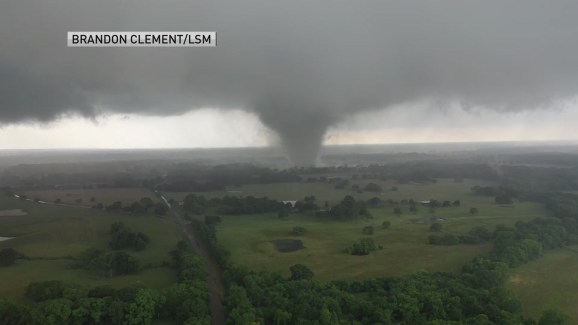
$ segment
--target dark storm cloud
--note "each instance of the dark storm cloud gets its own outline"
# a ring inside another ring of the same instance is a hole
[[[105,111],[159,115],[177,114],[200,107],[240,108],[255,112],[265,124],[277,132],[291,159],[299,165],[313,162],[327,128],[351,114],[418,100],[462,102],[464,106],[481,106],[498,110],[517,110],[548,106],[552,102],[578,94],[578,2],[574,1],[286,1],[143,1],[60,1],[7,1],[0,4],[0,122],[7,123],[53,119],[70,112],[90,116]],[[219,32],[218,48],[167,49],[66,48],[66,32],[75,30],[201,30]]]

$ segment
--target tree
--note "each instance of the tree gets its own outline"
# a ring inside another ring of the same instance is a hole
[[[160,295],[157,291],[150,289],[142,288],[137,290],[136,296],[133,301],[127,307],[125,315],[125,324],[129,325],[134,324],[134,325],[145,324],[151,324],[152,320],[155,315],[155,311],[160,299]]]
[[[182,324],[188,320],[193,323],[203,323],[199,320],[205,320],[209,314],[209,309],[206,303],[209,297],[205,282],[198,280],[196,281],[189,281],[185,283],[176,283],[163,290],[163,295],[165,299],[162,304],[161,308],[163,316],[173,320],[178,324]]]
[[[442,225],[443,224],[435,222],[437,223],[433,223],[430,227],[430,231],[435,232],[440,232],[442,229]]]
[[[25,296],[35,302],[37,302],[60,298],[62,298],[65,287],[64,283],[60,281],[52,280],[54,281],[34,282],[31,283],[27,286]]]
[[[399,217],[402,213],[402,209],[400,207],[396,207],[393,209],[393,213]]]
[[[248,296],[246,289],[240,286],[234,284],[230,287],[226,303],[229,311],[227,316],[230,324],[255,324],[257,319],[257,312],[255,308],[251,303],[251,301]]]
[[[368,183],[364,188],[365,191],[372,192],[381,192],[382,190],[382,189],[378,184],[372,183]]]
[[[367,209],[366,202],[362,201],[357,201],[351,196],[347,194],[340,203],[333,207],[331,209],[329,213],[333,218],[343,220],[350,220],[362,217],[371,218],[371,215]]]
[[[0,323],[4,324],[25,325],[30,323],[30,315],[29,308],[25,305],[15,302],[11,300],[6,300],[2,299],[0,302]]]
[[[107,210],[112,211],[118,211],[122,209],[122,203],[119,201],[115,201],[110,205],[106,207]]]
[[[386,229],[390,228],[391,224],[390,221],[384,221],[382,224],[382,228]]]
[[[570,324],[569,321],[570,321],[570,317],[562,311],[558,310],[545,310],[539,320],[538,325],[563,325]]]
[[[156,215],[161,216],[166,215],[168,211],[168,208],[164,203],[160,202],[155,206],[154,212]]]
[[[512,204],[513,202],[512,198],[508,195],[504,193],[501,193],[496,196],[495,197],[495,203],[498,204]]]
[[[131,205],[128,209],[131,213],[136,214],[143,214],[147,212],[147,209],[143,207],[140,203],[135,201]]]
[[[472,207],[471,209],[470,207],[469,213],[472,215],[474,215],[478,213],[478,209],[474,207]]]
[[[280,208],[278,212],[278,218],[281,219],[286,219],[289,215],[289,209],[286,207],[284,206]]]
[[[148,236],[140,232],[136,233],[131,231],[121,222],[116,222],[112,224],[111,223],[110,232],[112,239],[109,243],[109,246],[114,249],[120,249],[131,248],[135,250],[143,250],[151,242]]]
[[[346,250],[349,254],[354,255],[367,255],[371,252],[376,250],[377,248],[372,238],[363,238],[358,242],[354,243],[348,248]]]
[[[72,302],[67,299],[51,299],[53,300],[48,300],[41,303],[38,306],[40,313],[38,313],[39,319],[35,320],[42,324],[51,325],[68,324],[72,313]]]
[[[6,248],[1,250],[0,251],[0,266],[9,266],[13,265],[16,261],[16,260],[22,255],[12,248]]]
[[[367,226],[363,228],[362,233],[366,235],[373,235],[374,231],[374,227],[372,226]]]
[[[292,266],[291,265],[290,270],[291,273],[290,280],[304,280],[311,279],[314,275],[314,273],[306,266],[302,264],[296,264]]]
[[[136,273],[139,268],[139,264],[138,260],[134,257],[124,252],[113,252],[106,255],[107,264],[109,268],[109,275],[119,275]]]
[[[382,204],[382,200],[376,197],[373,197],[367,201],[367,203],[369,206],[376,207]]]

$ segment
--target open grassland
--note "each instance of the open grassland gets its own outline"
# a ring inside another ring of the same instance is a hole
[[[547,253],[541,258],[513,270],[508,280],[508,285],[516,294],[522,302],[523,309],[526,314],[535,318],[539,318],[543,311],[549,309],[563,309],[572,319],[571,324],[576,324],[578,321],[578,310],[577,306],[578,298],[578,257],[578,246],[573,246]]]
[[[124,205],[129,205],[136,201],[138,201],[144,197],[149,197],[156,201],[157,200],[153,193],[148,189],[144,188],[108,188],[104,189],[78,189],[56,190],[44,190],[26,191],[18,194],[22,194],[31,199],[37,199],[48,202],[53,202],[59,198],[63,204],[80,205],[84,205],[91,206],[98,203],[109,205],[116,201],[120,201]],[[94,202],[91,202],[91,198],[94,198]]]
[[[149,215],[142,216],[108,213],[98,210],[61,206],[39,204],[33,202],[8,198],[0,198],[0,210],[9,209],[24,209],[29,215],[10,217],[0,217],[0,236],[15,238],[0,243],[0,249],[11,247],[31,258],[62,258],[52,260],[40,259],[18,260],[16,265],[0,268],[0,274],[3,284],[0,288],[0,296],[11,296],[18,297],[22,295],[27,284],[32,281],[60,280],[88,287],[106,284],[114,286],[125,286],[135,283],[141,283],[147,286],[158,288],[169,284],[175,280],[175,274],[171,269],[159,266],[164,262],[170,260],[168,252],[174,249],[176,242],[184,237],[172,221]],[[120,220],[133,230],[143,232],[150,237],[151,243],[145,250],[138,252],[127,251],[139,259],[143,266],[154,266],[135,275],[109,278],[103,278],[80,269],[70,269],[71,259],[61,259],[75,255],[86,249],[92,247],[107,249],[110,239],[109,230],[110,224]]]
[[[359,279],[380,276],[392,276],[410,273],[423,269],[431,271],[457,271],[470,259],[491,250],[490,244],[476,245],[434,246],[426,244],[430,234],[448,234],[463,235],[476,226],[486,226],[491,230],[498,224],[513,224],[518,221],[544,216],[545,212],[540,205],[527,202],[517,202],[513,205],[503,206],[494,203],[493,198],[474,196],[470,191],[471,186],[481,184],[474,181],[455,182],[448,180],[440,180],[436,183],[425,184],[400,185],[399,190],[384,193],[382,199],[400,200],[404,198],[448,200],[461,200],[461,207],[436,208],[432,215],[427,207],[419,206],[416,214],[408,212],[407,206],[402,206],[403,212],[400,216],[394,215],[392,206],[370,209],[374,219],[351,221],[336,221],[318,218],[310,215],[292,214],[285,220],[279,220],[276,214],[268,214],[244,216],[225,216],[217,229],[218,238],[232,254],[233,261],[257,270],[273,270],[288,274],[288,268],[295,263],[305,264],[315,272],[317,278],[325,280],[351,278]],[[384,248],[365,256],[353,256],[342,252],[346,248],[363,237],[370,237]],[[349,193],[358,199],[372,198],[375,194],[364,193],[360,194],[326,187],[320,194],[313,191],[305,192],[302,196],[313,194],[322,202],[323,198],[333,197],[335,203]],[[301,239],[306,249],[288,253],[279,253],[271,242],[277,239]],[[259,192],[257,187],[262,186],[272,193],[268,196],[277,198],[285,193],[284,184],[271,185],[251,185],[253,195]],[[443,232],[439,233],[429,232],[431,215],[442,219]],[[302,236],[292,236],[291,231],[294,226],[304,226],[309,232]],[[362,235],[362,228],[369,225],[375,226],[375,235]],[[304,183],[289,186],[321,187],[328,184],[310,184]],[[381,224],[386,220],[391,222],[391,229],[382,229]],[[479,211],[475,216],[469,213],[470,207],[476,207]]]
[[[76,284],[89,289],[98,286],[106,285],[115,288],[121,288],[131,286],[143,286],[158,289],[164,288],[175,281],[175,274],[169,269],[165,267],[161,267],[142,270],[137,274],[132,275],[116,276],[111,278],[107,278],[81,270],[72,269],[69,267],[71,260],[32,260],[30,261],[20,261],[8,268],[0,268],[0,275],[3,280],[0,289],[0,298],[8,298],[23,299],[23,295],[27,284],[31,282],[54,280],[58,280],[68,283]]]

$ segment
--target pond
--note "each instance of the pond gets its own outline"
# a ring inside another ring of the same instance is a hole
[[[301,240],[291,239],[278,239],[272,241],[278,251],[283,253],[288,252],[292,252],[300,250],[305,248],[302,241]]]

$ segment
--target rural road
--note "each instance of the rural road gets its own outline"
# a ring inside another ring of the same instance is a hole
[[[207,284],[210,295],[210,310],[213,325],[224,325],[226,320],[223,302],[225,290],[221,278],[221,270],[208,252],[207,248],[204,245],[195,235],[191,227],[189,227],[186,221],[177,209],[171,205],[163,195],[159,192],[155,192],[163,201],[174,215],[176,222],[181,228],[189,240],[195,251],[203,260],[207,270]]]

